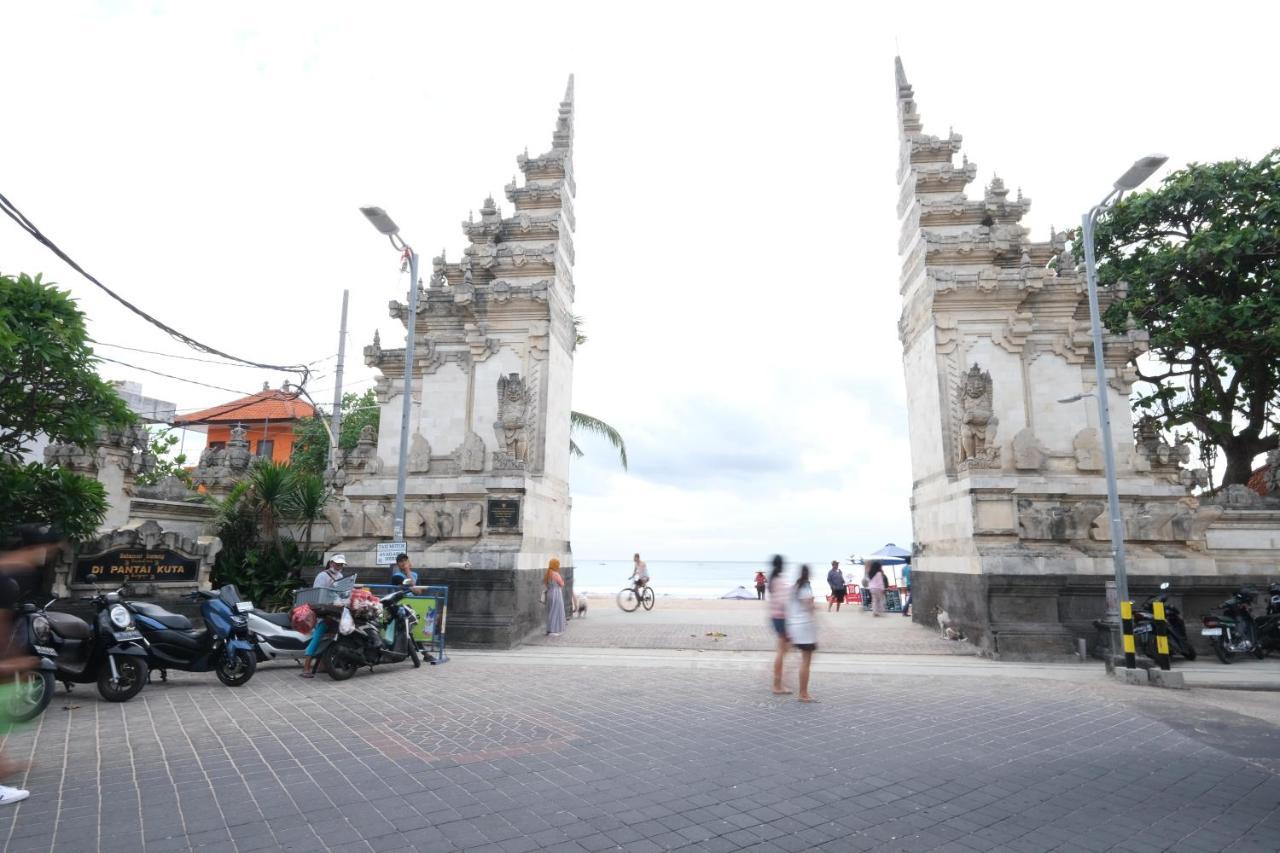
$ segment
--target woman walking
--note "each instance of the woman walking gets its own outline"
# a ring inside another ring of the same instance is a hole
[[[782,576],[784,564],[782,555],[776,555],[772,562],[772,568],[767,583],[769,608],[771,624],[777,637],[777,647],[773,671],[773,694],[788,694],[792,692],[783,686],[783,666],[786,653],[789,647],[786,622],[788,591],[786,583]]]
[[[755,575],[754,582],[755,588],[757,592],[757,600],[765,600],[765,592],[767,584],[767,580],[765,575],[762,571],[758,571]]]
[[[866,585],[869,589],[872,599],[873,617],[879,617],[885,612],[885,593],[887,585],[887,581],[879,561],[871,561],[867,567],[867,580]]]
[[[809,565],[802,565],[789,604],[786,620],[786,629],[789,640],[801,653],[798,700],[806,703],[815,701],[808,691],[812,656],[817,647],[816,638],[816,627],[814,615],[814,594],[809,580],[810,570]]]
[[[558,559],[550,559],[544,578],[544,595],[547,611],[547,635],[553,637],[559,636],[565,629],[566,621],[563,593],[564,580],[559,572],[560,564]]]

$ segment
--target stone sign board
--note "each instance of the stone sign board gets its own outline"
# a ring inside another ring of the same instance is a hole
[[[187,557],[170,549],[116,548],[94,555],[78,557],[75,564],[74,583],[89,584],[87,577],[91,573],[97,576],[97,583],[114,584],[149,582],[193,582],[199,579],[200,559]]]

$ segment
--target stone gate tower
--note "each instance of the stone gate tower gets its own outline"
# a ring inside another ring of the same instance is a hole
[[[413,371],[412,427],[406,493],[406,535],[410,557],[431,583],[450,584],[449,639],[505,646],[516,644],[542,617],[538,596],[547,561],[555,556],[569,569],[569,427],[575,335],[572,313],[574,286],[573,80],[571,76],[547,153],[515,158],[525,180],[504,187],[514,209],[506,216],[491,197],[461,226],[469,242],[458,261],[434,257],[428,286],[420,294]],[[365,434],[337,474],[344,493],[330,508],[333,550],[342,549],[354,566],[373,567],[375,543],[391,539],[405,351],[383,348],[378,337],[364,351],[366,363],[382,371],[376,387],[382,409],[379,435]],[[391,316],[407,324],[407,305],[392,301]]]
[[[987,653],[1030,658],[1073,651],[1075,637],[1095,635],[1091,621],[1102,615],[1103,585],[1113,570],[1096,407],[1088,396],[1096,391],[1085,282],[1059,234],[1035,243],[1019,223],[1031,202],[995,177],[979,199],[965,192],[977,169],[961,152],[961,135],[927,136],[900,59],[895,61],[900,138],[899,197],[902,311],[899,328],[907,380],[913,484],[912,517],[918,551],[915,572],[917,618],[932,622],[932,607],[941,605]],[[1222,512],[1221,507],[1202,507],[1188,492],[1201,473],[1182,470],[1187,448],[1170,448],[1154,434],[1134,434],[1128,398],[1135,376],[1129,362],[1147,347],[1146,333],[1134,329],[1105,338],[1105,356],[1131,576],[1138,587],[1174,576],[1217,574],[1219,569],[1205,551],[1205,530]]]

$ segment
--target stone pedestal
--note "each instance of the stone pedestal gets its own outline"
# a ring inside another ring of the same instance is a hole
[[[329,506],[330,553],[341,551],[362,578],[381,573],[374,560],[376,543],[391,541],[404,393],[412,394],[411,436],[406,455],[406,544],[414,564],[433,583],[443,576],[451,582],[449,641],[511,646],[542,618],[538,599],[543,571],[552,557],[571,565],[569,538],[569,417],[576,332],[573,321],[573,79],[560,106],[551,149],[542,155],[516,157],[525,183],[514,181],[504,189],[515,210],[505,216],[491,197],[462,226],[469,243],[456,263],[443,254],[433,259],[429,284],[420,294],[411,385],[404,387],[404,349],[384,349],[378,336],[364,351],[366,363],[381,371],[376,388],[382,409],[378,434],[368,429],[331,478],[342,494]],[[407,305],[391,302],[391,316],[407,324]]]

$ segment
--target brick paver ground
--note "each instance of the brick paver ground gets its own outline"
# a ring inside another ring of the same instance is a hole
[[[592,597],[586,618],[570,620],[563,635],[552,638],[537,629],[524,641],[528,644],[603,648],[690,649],[745,651],[773,650],[776,642],[764,604],[758,601],[658,599],[652,611],[622,612],[611,597]],[[932,655],[947,654],[971,655],[978,653],[970,643],[944,640],[936,628],[928,628],[896,613],[877,618],[855,606],[829,613],[820,605],[818,615],[819,640],[823,650],[848,653]]]
[[[1274,851],[1280,843],[1280,754],[1274,726],[1220,709],[1216,699],[1165,701],[1157,691],[1030,680],[818,674],[814,689],[822,703],[807,706],[766,692],[762,672],[618,668],[602,662],[586,666],[523,665],[511,656],[470,654],[437,668],[388,667],[341,683],[300,680],[291,667],[267,666],[245,688],[227,689],[212,679],[186,675],[149,687],[129,704],[109,705],[83,689],[57,699],[38,724],[9,738],[6,748],[37,761],[26,780],[33,798],[0,811],[0,844],[6,851],[380,851],[659,851],[1105,851]]]

